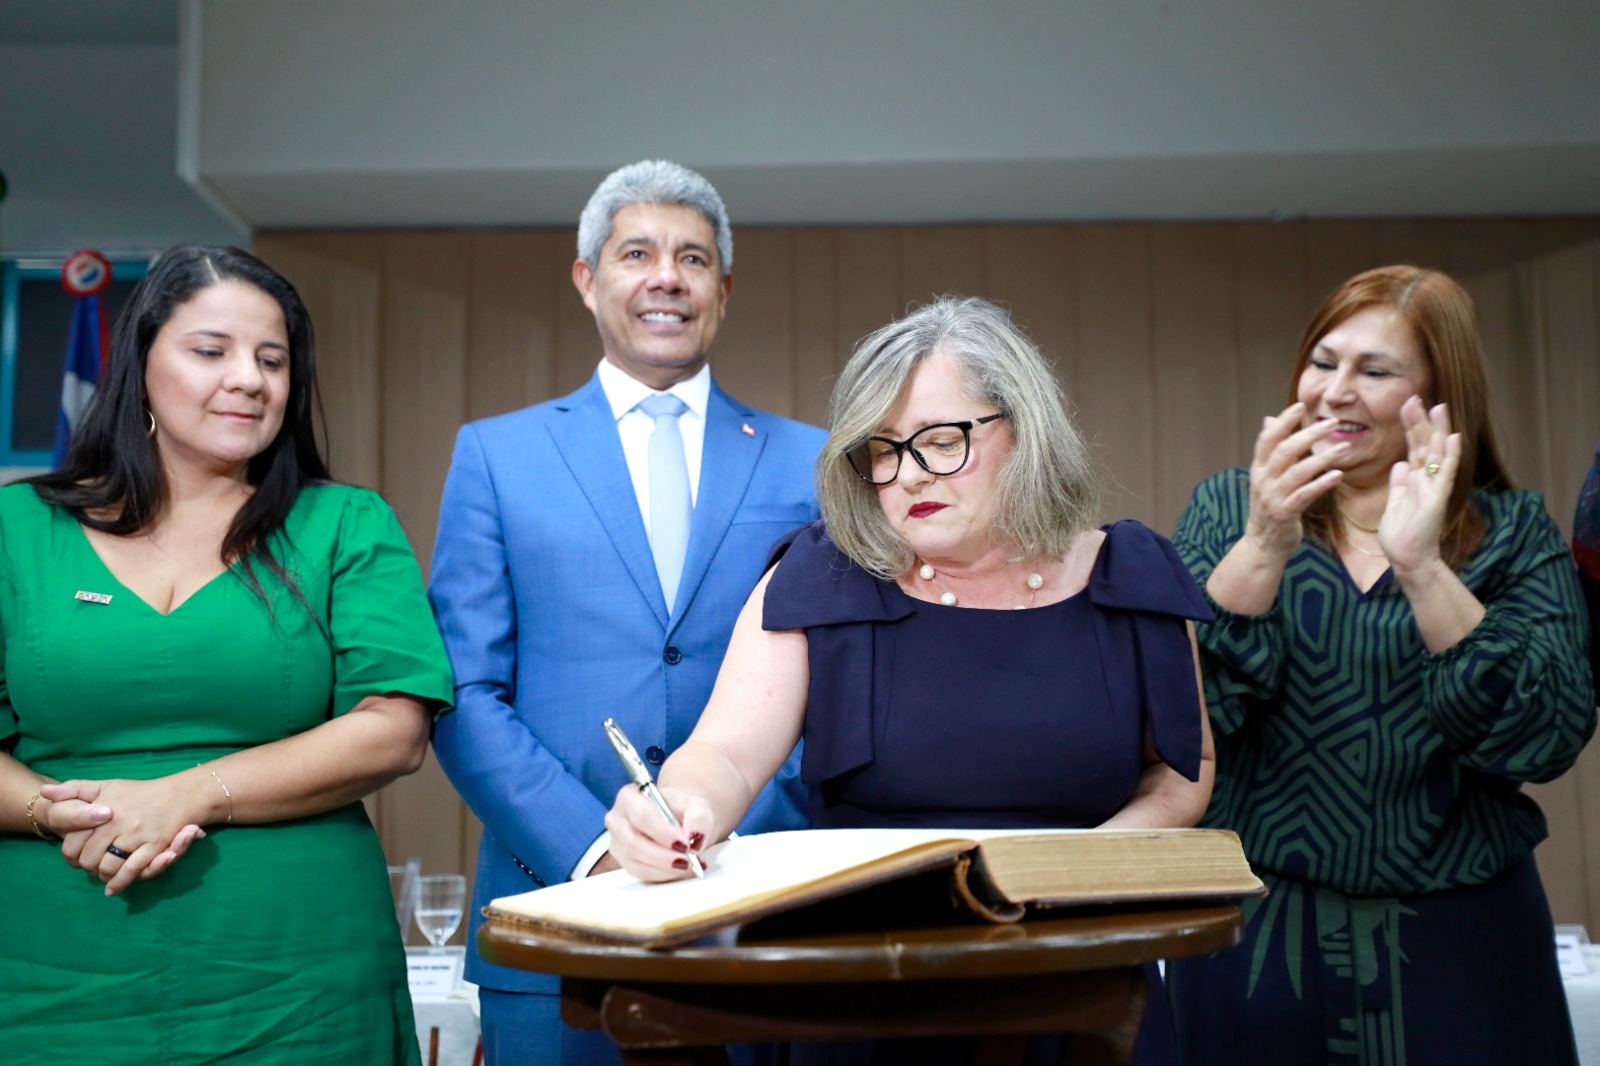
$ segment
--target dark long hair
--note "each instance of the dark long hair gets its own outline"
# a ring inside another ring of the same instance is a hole
[[[169,490],[155,441],[150,437],[146,371],[150,347],[177,307],[210,286],[229,281],[251,285],[274,300],[282,312],[289,342],[289,389],[282,427],[269,445],[247,462],[247,480],[254,490],[235,516],[221,544],[221,560],[233,567],[264,602],[267,598],[251,564],[259,563],[298,595],[298,588],[268,548],[268,539],[282,528],[302,486],[330,479],[315,438],[312,416],[321,414],[316,385],[314,337],[310,318],[294,286],[258,258],[236,247],[184,245],[163,252],[134,290],[113,328],[107,368],[72,438],[66,461],[59,470],[29,479],[40,499],[64,509],[84,525],[113,535],[130,535],[146,529],[159,515]]]
[[[1431,397],[1424,397],[1425,404],[1446,403],[1452,428],[1461,433],[1462,447],[1457,475],[1446,509],[1440,554],[1451,567],[1459,568],[1477,550],[1485,530],[1485,520],[1469,501],[1476,492],[1506,490],[1515,487],[1499,450],[1491,422],[1487,373],[1473,303],[1463,288],[1446,274],[1410,265],[1395,265],[1372,269],[1348,279],[1323,301],[1303,336],[1289,390],[1290,403],[1298,399],[1298,381],[1321,338],[1355,314],[1373,307],[1393,308],[1409,326],[1432,374]],[[1308,533],[1330,547],[1343,542],[1332,495],[1327,493],[1306,510]]]

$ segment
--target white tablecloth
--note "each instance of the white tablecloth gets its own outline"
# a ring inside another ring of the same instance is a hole
[[[431,1034],[435,1028],[439,1034],[437,1066],[471,1066],[479,1038],[478,1005],[475,986],[467,985],[464,989],[448,996],[414,996],[413,1001],[422,1064],[428,1066]]]
[[[1565,978],[1564,983],[1580,1060],[1583,1066],[1600,1066],[1600,945],[1584,945],[1584,954],[1591,970],[1587,976]]]
[[[437,1053],[432,1066],[472,1066],[480,1035],[479,1010],[477,986],[463,982],[456,990],[448,994],[412,994],[417,1033],[423,1066],[430,1066],[430,1048],[435,1030],[438,1034]],[[460,954],[464,950],[458,947],[447,951]]]

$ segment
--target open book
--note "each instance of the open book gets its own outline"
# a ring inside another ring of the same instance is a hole
[[[707,877],[647,885],[621,870],[492,901],[484,910],[489,920],[548,927],[599,939],[655,946],[682,942],[737,924],[934,871],[942,871],[949,897],[975,914],[992,921],[1016,921],[1030,909],[1094,904],[1232,900],[1265,894],[1265,886],[1250,870],[1236,834],[1219,830],[1015,830],[847,829],[780,832],[735,838],[705,850]]]

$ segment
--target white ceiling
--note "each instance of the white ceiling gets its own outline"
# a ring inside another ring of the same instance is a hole
[[[250,0],[186,0],[180,79],[186,90],[183,173],[252,227],[570,224],[599,176],[621,163],[661,155],[704,170],[743,223],[857,223],[1061,219],[1323,217],[1600,213],[1600,3],[1553,0],[1343,0],[1310,5],[1268,0],[1049,2],[1042,0],[812,0],[798,5],[727,0],[645,5],[629,0],[407,0]]]
[[[0,0],[0,45],[178,45],[177,170],[239,228],[570,225],[597,179],[614,166],[650,155],[672,157],[708,173],[741,223],[807,224],[968,221],[1600,214],[1600,4],[1589,0],[1344,0],[1314,5],[1265,0],[1062,2],[1039,0],[810,0],[805,5],[702,0],[693,5],[641,5],[628,0]]]

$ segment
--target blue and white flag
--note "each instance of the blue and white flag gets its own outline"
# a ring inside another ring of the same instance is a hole
[[[58,469],[65,461],[71,439],[99,381],[106,353],[106,342],[101,295],[112,281],[111,264],[97,252],[85,248],[68,257],[62,268],[62,282],[65,289],[74,296],[74,311],[69,336],[54,448],[54,464]]]
[[[100,296],[77,297],[71,326],[54,447],[54,464],[58,468],[64,463],[71,438],[100,378],[101,362],[101,319]]]

